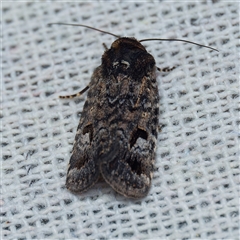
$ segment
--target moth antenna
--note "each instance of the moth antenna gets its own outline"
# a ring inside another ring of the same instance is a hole
[[[200,44],[186,40],[180,39],[165,39],[155,38],[152,38],[148,39],[143,39],[138,42],[151,41],[176,41],[188,43],[196,45],[202,47],[208,48],[215,51],[219,52],[220,51],[216,49],[211,47]]]
[[[138,42],[151,41],[176,41],[188,43],[202,47],[204,47],[218,52],[220,51],[216,49],[209,46],[204,45],[193,42],[187,40],[179,39],[166,39],[154,38],[151,38],[147,39],[143,39]],[[121,38],[121,36],[99,29],[86,25],[81,24],[77,24],[59,23],[50,23],[48,24],[49,26],[54,25],[60,25],[75,26],[79,26],[91,29],[106,34],[113,36],[117,38]]]
[[[74,26],[78,26],[88,28],[93,30],[98,31],[102,33],[111,35],[117,38],[121,38],[121,36],[116,35],[112,33],[98,29],[90,26],[80,24],[76,24],[60,23],[50,23],[48,24],[49,26],[54,25],[63,25]]]

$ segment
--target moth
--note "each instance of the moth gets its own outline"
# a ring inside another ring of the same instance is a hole
[[[156,79],[156,70],[167,71],[171,69],[162,69],[157,68],[154,58],[141,43],[142,41],[159,40],[167,40],[165,39],[144,39],[139,41],[134,38],[127,37],[123,37],[84,25],[77,25],[89,28],[112,35],[117,38],[112,44],[110,48],[106,49],[102,57],[101,65],[94,70],[89,85],[79,93],[61,98],[69,98],[78,96],[88,90],[87,100],[84,105],[77,131],[67,174],[66,187],[71,191],[80,193],[88,189],[98,181],[101,177],[117,192],[127,197],[134,198],[141,198],[147,195],[150,188],[155,158],[159,116],[159,100],[158,85]],[[185,40],[173,39],[166,39],[170,41],[177,41],[190,42]],[[192,43],[200,46],[204,46],[200,44]],[[66,25],[74,25],[76,24],[63,24]]]

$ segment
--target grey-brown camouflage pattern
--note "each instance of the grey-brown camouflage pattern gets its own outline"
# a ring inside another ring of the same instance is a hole
[[[88,87],[88,96],[86,100],[78,127],[72,154],[67,175],[66,185],[69,190],[76,192],[83,192],[97,182],[100,176],[115,190],[126,197],[139,198],[146,196],[150,188],[155,155],[159,112],[159,96],[156,78],[156,71],[155,60],[146,50],[142,44],[133,38],[120,38],[113,42],[111,48],[105,51],[102,57],[102,64],[95,69]]]

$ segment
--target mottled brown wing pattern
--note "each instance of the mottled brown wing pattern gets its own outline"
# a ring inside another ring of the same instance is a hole
[[[95,183],[101,175],[112,188],[124,196],[136,198],[144,197],[148,192],[151,185],[153,166],[155,155],[159,111],[158,107],[159,98],[155,72],[156,70],[154,59],[136,39],[130,38],[119,38],[112,44],[111,48],[104,53],[102,57],[102,63],[94,72],[89,87],[88,96],[84,106],[80,122],[78,128],[68,172],[66,185],[68,189],[77,192],[81,192],[87,189]]]
[[[125,101],[121,102],[121,95],[119,95],[119,99],[115,101],[116,109],[113,105],[111,108],[109,102],[105,102],[109,110],[106,112],[110,113],[108,116],[108,129],[108,145],[101,148],[102,156],[104,157],[99,156],[100,160],[100,171],[104,179],[118,192],[125,196],[137,198],[145,196],[149,190],[151,183],[156,144],[158,120],[158,100],[159,100],[156,81],[154,84],[154,80],[153,75],[145,78],[147,82],[147,86],[144,93],[139,95],[139,91],[135,91],[132,93],[130,98],[130,94],[124,97]],[[136,106],[139,97],[141,99],[140,103]],[[133,102],[129,99],[137,99]],[[147,94],[150,89],[151,95]],[[129,78],[129,84],[131,81]]]

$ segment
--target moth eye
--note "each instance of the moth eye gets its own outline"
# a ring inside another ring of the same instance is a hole
[[[129,142],[130,146],[131,149],[137,141],[138,139],[139,138],[143,138],[141,139],[147,140],[148,135],[147,132],[139,128],[138,128],[134,130],[132,134],[131,138]]]
[[[88,133],[89,134],[89,138],[90,144],[92,142],[93,138],[93,126],[94,125],[90,124],[86,126],[85,126],[83,130],[83,133],[84,135]]]

